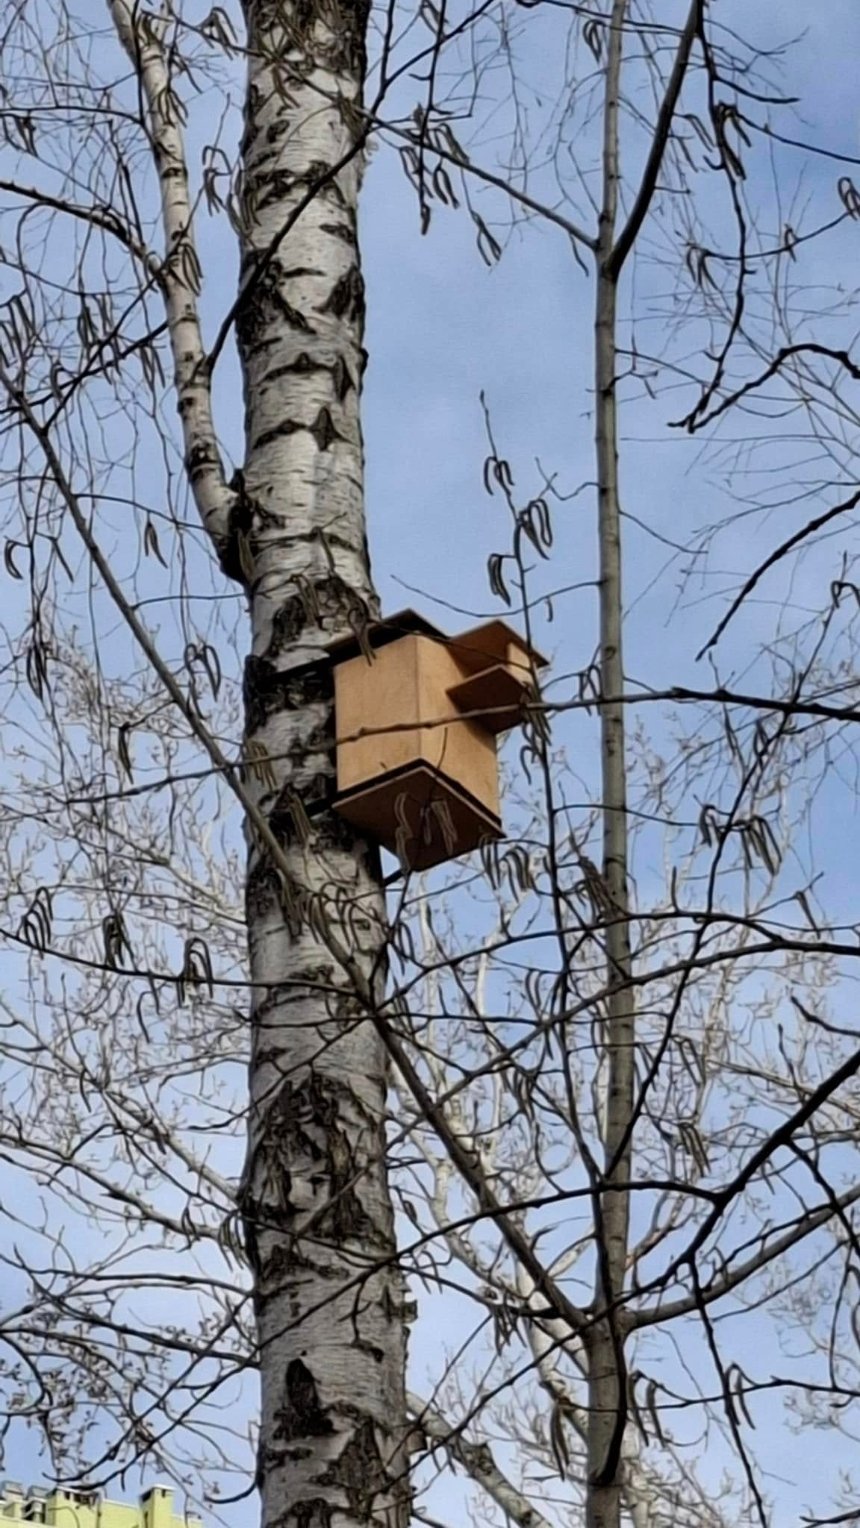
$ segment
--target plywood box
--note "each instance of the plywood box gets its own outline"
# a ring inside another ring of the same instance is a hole
[[[451,639],[414,612],[406,611],[368,629],[369,656],[356,641],[339,642],[331,650],[334,676],[337,741],[337,811],[397,855],[408,869],[423,869],[477,848],[483,840],[502,837],[496,735],[518,721],[534,668],[544,662],[503,622],[493,622]]]

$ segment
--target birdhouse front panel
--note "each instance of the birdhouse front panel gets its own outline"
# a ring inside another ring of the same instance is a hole
[[[334,672],[337,740],[337,792],[342,795],[382,775],[415,761],[420,751],[418,701],[418,638],[410,635],[374,650],[370,661],[363,652],[336,665]]]

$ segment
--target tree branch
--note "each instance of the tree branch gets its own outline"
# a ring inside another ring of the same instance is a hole
[[[634,1330],[657,1324],[662,1324],[692,1313],[703,1304],[710,1305],[724,1297],[817,1230],[833,1216],[860,1200],[860,1186],[844,1193],[834,1204],[822,1205],[811,1213],[804,1210],[797,1223],[769,1246],[763,1248],[716,1281],[700,1287],[700,1293],[683,1297],[667,1305],[632,1315],[629,1322]]]
[[[672,122],[688,67],[693,43],[700,24],[702,0],[692,0],[690,11],[680,39],[679,46],[653,131],[651,146],[638,192],[628,218],[613,246],[607,261],[607,275],[616,280],[638,235],[652,201],[668,144]]]
[[[665,1271],[640,1289],[639,1293],[647,1293],[664,1285],[684,1268],[688,1268],[709,1237],[717,1227],[728,1209],[774,1153],[782,1146],[789,1144],[794,1134],[822,1108],[843,1083],[854,1077],[860,1068],[860,1049],[855,1049],[836,1070],[811,1092],[799,1107],[753,1152],[736,1175],[715,1197],[714,1206],[708,1213],[687,1248],[676,1256]],[[637,1316],[632,1316],[632,1324],[653,1324]],[[835,1213],[832,1205],[828,1205],[824,1219]],[[654,1319],[667,1319],[664,1309]]]
[[[832,507],[813,519],[778,546],[755,570],[746,580],[708,640],[696,655],[697,662],[717,644],[721,636],[743,603],[767,572],[795,548],[840,515],[851,512],[860,502],[860,489],[849,498]]]
[[[407,1404],[417,1423],[432,1445],[442,1445],[454,1463],[460,1464],[475,1483],[490,1496],[517,1528],[552,1528],[551,1524],[507,1478],[499,1468],[488,1444],[468,1441],[459,1428],[451,1425],[436,1411],[411,1391],[407,1396]]]
[[[11,180],[0,179],[0,191],[74,218],[110,234],[142,264],[149,278],[160,286],[162,281],[162,266],[155,254],[130,233],[119,214],[112,207],[86,206],[51,194],[35,186],[26,186]]]
[[[200,268],[193,237],[193,213],[182,134],[178,124],[170,74],[152,17],[144,37],[137,11],[125,0],[106,0],[121,43],[138,76],[145,100],[149,133],[160,189],[166,249],[160,279],[165,302],[174,369],[174,376],[188,478],[200,517],[220,557],[229,545],[230,513],[236,497],[227,486],[212,414],[210,375],[201,330],[196,297],[200,283]]]
[[[733,391],[709,412],[697,417],[695,412],[680,420],[670,422],[670,428],[683,428],[692,434],[711,423],[726,411],[740,402],[746,395],[762,386],[778,372],[785,361],[799,354],[808,353],[824,356],[837,362],[846,369],[855,381],[860,381],[860,368],[851,359],[846,350],[836,350],[831,347],[815,342],[803,342],[783,347],[760,375]]]

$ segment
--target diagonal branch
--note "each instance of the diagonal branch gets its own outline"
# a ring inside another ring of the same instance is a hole
[[[683,419],[669,422],[671,427],[685,429],[692,434],[711,423],[749,394],[766,384],[781,368],[785,361],[799,355],[808,353],[825,357],[839,363],[855,381],[860,381],[860,369],[845,350],[838,350],[817,342],[808,341],[782,347],[766,368],[756,377],[737,388],[720,401],[710,412],[698,415],[695,411]]]
[[[530,1501],[507,1478],[499,1468],[488,1445],[467,1440],[458,1426],[449,1424],[441,1415],[412,1392],[407,1395],[408,1407],[431,1445],[441,1445],[454,1463],[461,1465],[474,1482],[502,1509],[508,1520],[518,1528],[551,1528],[550,1524]]]
[[[646,1294],[663,1286],[686,1268],[692,1268],[694,1259],[743,1190],[780,1147],[789,1145],[797,1131],[818,1113],[825,1103],[860,1070],[860,1049],[856,1049],[815,1089],[811,1090],[800,1106],[752,1152],[743,1166],[715,1197],[713,1206],[703,1220],[687,1248],[676,1256],[665,1271],[640,1289],[639,1293]],[[695,1298],[691,1304],[684,1300],[658,1311],[639,1312],[629,1317],[631,1327],[636,1328],[682,1314],[697,1307]],[[792,1245],[836,1213],[831,1202],[804,1220],[791,1234],[787,1245]],[[760,1252],[742,1266],[744,1277],[748,1277],[787,1247],[778,1242],[773,1249]],[[731,1279],[703,1291],[709,1302],[723,1294],[740,1281],[740,1268]],[[837,1202],[842,1209],[852,1202],[852,1196],[860,1198],[860,1190],[853,1190]]]
[[[156,256],[130,232],[120,216],[113,208],[95,204],[88,206],[49,193],[35,186],[27,186],[11,180],[0,179],[0,192],[5,193],[85,222],[113,236],[143,265],[149,278],[157,284],[161,284],[162,274],[161,265]]]
[[[210,369],[207,364],[198,311],[199,263],[193,239],[193,213],[184,146],[169,72],[154,19],[150,17],[144,34],[138,12],[127,0],[105,0],[119,39],[137,74],[145,101],[147,123],[160,189],[166,248],[160,282],[164,295],[187,472],[198,513],[220,557],[229,545],[231,507],[236,497],[226,484],[212,413]]]
[[[443,143],[433,140],[432,154],[442,162],[452,165],[464,175],[501,190],[512,201],[566,232],[574,244],[580,244],[593,252],[596,248],[596,239],[577,224],[547,204],[535,198],[503,177],[446,148]],[[414,130],[402,127],[369,110],[363,114],[385,135],[401,139],[413,145],[420,140]]]
[[[784,1234],[717,1279],[701,1287],[698,1295],[691,1294],[669,1304],[632,1315],[631,1326],[636,1329],[657,1324],[661,1325],[697,1310],[702,1305],[710,1305],[723,1298],[822,1227],[831,1219],[848,1209],[860,1199],[860,1187],[856,1187],[810,1213],[806,1211]]]
[[[179,1237],[207,1239],[218,1243],[221,1228],[195,1219],[184,1210],[180,1217],[169,1214],[131,1189],[113,1180],[91,1163],[67,1156],[60,1147],[53,1148],[44,1143],[24,1138],[21,1132],[9,1129],[0,1134],[0,1157],[14,1166],[20,1153],[26,1153],[51,1168],[51,1178],[70,1176],[90,1184],[104,1195],[105,1200],[137,1214],[143,1224],[157,1225]],[[68,1188],[82,1204],[90,1204],[82,1190]],[[101,1212],[108,1214],[108,1203]]]
[[[847,499],[830,508],[811,520],[779,545],[755,570],[747,579],[723,616],[709,639],[696,655],[697,662],[715,646],[741,606],[767,572],[798,546],[837,517],[850,512],[860,504],[860,489]]]
[[[606,273],[612,279],[617,279],[640,231],[655,192],[669,140],[672,122],[688,67],[693,43],[701,22],[702,0],[692,0],[687,20],[682,33],[672,69],[653,131],[650,149],[637,195],[627,220],[612,248],[606,262]]]

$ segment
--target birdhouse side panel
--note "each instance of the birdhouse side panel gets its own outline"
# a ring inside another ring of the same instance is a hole
[[[441,724],[422,728],[418,740],[421,757],[431,770],[442,774],[463,789],[494,817],[499,817],[499,773],[495,739],[487,729],[474,721],[455,719],[456,707],[448,692],[465,678],[464,672],[453,647],[425,638],[417,638],[419,713],[422,720]]]

